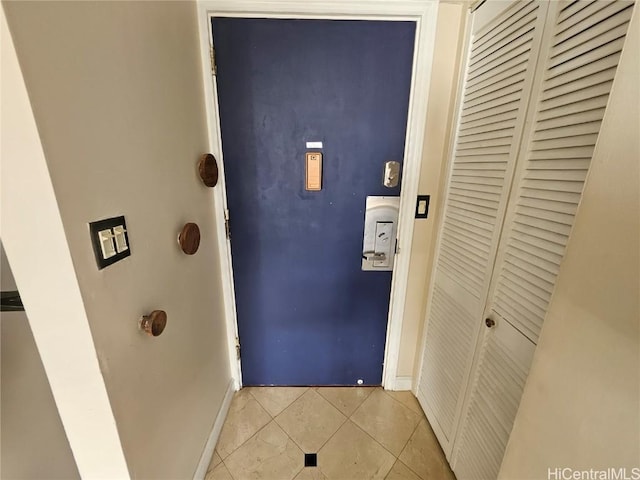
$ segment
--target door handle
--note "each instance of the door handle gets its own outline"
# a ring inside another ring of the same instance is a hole
[[[382,261],[386,260],[386,254],[382,252],[363,252],[362,257],[364,259],[368,261]]]
[[[369,271],[392,271],[395,253],[395,245],[397,229],[399,197],[368,196],[366,202],[364,233],[362,251],[362,270]]]

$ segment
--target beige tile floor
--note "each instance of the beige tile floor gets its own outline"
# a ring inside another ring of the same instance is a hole
[[[389,392],[377,387],[248,387],[235,394],[205,480],[366,480],[373,479],[400,480],[456,480],[415,397],[409,392]],[[317,467],[304,467],[304,453],[317,453]]]

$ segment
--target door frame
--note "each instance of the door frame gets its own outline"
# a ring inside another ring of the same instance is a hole
[[[412,388],[403,381],[398,382],[397,371],[413,236],[415,208],[422,157],[438,8],[438,0],[197,0],[197,13],[209,149],[218,160],[219,182],[213,193],[216,222],[216,236],[218,247],[230,369],[230,374],[237,390],[242,387],[242,372],[238,349],[238,330],[230,242],[226,236],[224,220],[228,214],[217,87],[212,67],[212,43],[211,18],[219,16],[248,18],[413,21],[416,27],[402,178],[398,227],[398,248],[393,271],[387,326],[382,383],[385,389],[391,390]]]

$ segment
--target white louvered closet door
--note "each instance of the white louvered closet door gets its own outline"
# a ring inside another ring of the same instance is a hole
[[[518,168],[519,181],[514,189],[501,245],[491,309],[492,313],[506,320],[533,342],[537,342],[571,230],[598,135],[633,9],[633,1],[562,1],[554,5],[556,20],[553,35],[549,36],[544,76],[535,105],[533,128],[527,132]]]
[[[534,86],[528,122],[525,131],[493,276],[486,312],[491,328],[484,328],[469,398],[465,406],[452,460],[453,468],[459,480],[474,479],[496,479],[517,411],[533,354],[565,251],[600,128],[633,8],[632,1],[579,1],[555,1],[550,8],[548,26],[542,46],[541,65],[543,69]]]
[[[501,1],[504,10],[487,24],[473,32],[465,78],[459,123],[435,265],[426,331],[426,341],[418,390],[418,397],[445,452],[449,456],[463,402],[483,313],[515,163],[521,138],[532,80],[528,71],[534,67],[540,47],[542,27],[548,3],[538,1],[516,1],[510,3]]]

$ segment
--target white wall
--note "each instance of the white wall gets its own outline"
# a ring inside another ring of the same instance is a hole
[[[436,235],[437,216],[440,202],[441,180],[447,160],[454,102],[457,91],[457,83],[464,26],[467,7],[461,4],[440,3],[439,7],[433,63],[429,95],[422,164],[420,174],[419,193],[432,195],[428,219],[415,219],[411,256],[411,260],[398,364],[398,377],[411,378],[413,374],[417,348],[425,318],[425,305]]]
[[[128,472],[103,379],[99,367],[62,223],[23,78],[4,14],[0,9],[0,58],[2,77],[0,85],[0,126],[2,141],[0,145],[1,240],[8,253],[40,355],[80,474],[86,478],[128,478]],[[3,411],[4,418],[21,412]]]
[[[36,345],[25,312],[1,312],[0,317],[2,343],[1,348],[1,397],[0,408],[3,413],[0,432],[2,438],[0,454],[1,462],[0,477],[4,479],[54,479],[67,480],[80,478]]]
[[[198,156],[208,149],[198,46],[195,2],[47,2],[7,2],[3,3],[32,105],[101,370],[131,476],[138,478],[189,478],[193,474],[230,380],[220,290],[220,277],[215,236],[212,191],[204,187],[195,175]],[[88,222],[117,215],[126,216],[132,253],[127,259],[98,272],[89,239]],[[168,315],[167,330],[158,338],[145,337],[137,329],[138,317],[154,309],[164,309]],[[176,236],[186,221],[198,222],[203,236],[199,252],[187,257],[178,250]],[[24,216],[37,216],[29,202],[24,202]],[[21,291],[20,276],[15,272]]]
[[[0,350],[0,411],[5,413],[0,424],[0,478],[9,479],[48,478],[53,479],[73,479],[79,476],[68,441],[65,434],[33,336],[25,312],[0,312],[1,345]],[[0,243],[0,263],[1,287],[3,291],[15,289],[15,283],[3,248]]]
[[[640,17],[636,7],[618,70],[576,221],[544,325],[499,477],[503,479],[548,479],[548,468],[564,467],[584,470],[614,467],[640,467],[640,120],[640,97],[638,86],[640,75]]]

